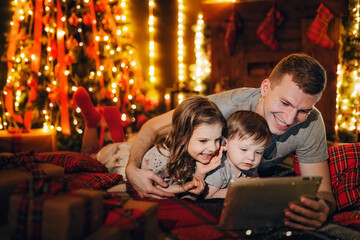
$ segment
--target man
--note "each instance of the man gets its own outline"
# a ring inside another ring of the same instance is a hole
[[[319,100],[326,85],[326,73],[322,66],[313,58],[304,54],[292,54],[280,61],[274,69],[268,79],[263,80],[260,89],[240,88],[209,96],[209,99],[215,102],[226,118],[236,111],[241,110],[250,110],[256,112],[265,118],[273,135],[273,143],[265,152],[258,171],[264,171],[282,161],[294,152],[298,157],[301,176],[322,176],[323,178],[317,194],[317,199],[311,199],[303,197],[299,200],[301,204],[289,203],[289,208],[284,210],[285,216],[284,223],[288,226],[300,229],[313,230],[321,226],[335,210],[335,201],[332,194],[329,169],[327,161],[328,157],[325,128],[321,114],[314,106]],[[129,181],[141,197],[160,198],[173,196],[154,187],[154,182],[166,188],[166,184],[151,171],[139,169],[144,154],[151,146],[157,134],[168,130],[171,122],[173,110],[147,121],[141,129],[132,146],[126,172]]]

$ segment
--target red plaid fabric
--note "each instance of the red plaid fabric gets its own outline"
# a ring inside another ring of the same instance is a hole
[[[276,38],[275,40],[275,34],[276,28],[280,26],[284,19],[279,11],[274,7],[272,7],[270,11],[267,13],[267,17],[265,19],[258,28],[257,30],[257,34],[260,39],[273,50],[277,50],[278,48],[278,42]]]
[[[330,171],[332,188],[337,205],[337,210],[347,210],[356,208],[360,207],[360,170],[359,166],[360,158],[360,143],[355,143],[351,144],[348,144],[331,147],[328,149],[329,153],[329,158],[328,160]],[[295,154],[294,159],[294,165],[295,171],[299,176],[300,174],[297,157]]]
[[[67,174],[63,177],[68,180],[68,185],[69,189],[74,189],[83,188],[97,190],[103,190],[105,191],[110,188],[118,184],[124,183],[123,182],[123,178],[121,175],[110,173],[87,173],[83,172],[85,173],[79,173]]]
[[[341,225],[349,227],[356,229],[360,229],[360,210],[358,209],[356,210],[355,210],[344,212],[339,213],[334,215],[330,220],[333,223],[341,224]]]
[[[237,35],[238,35],[242,27],[242,23],[241,20],[236,11],[235,8],[234,8],[232,13],[228,20],[229,22],[227,26],[225,37],[225,46],[229,54],[229,55],[233,55],[235,51],[237,39]]]
[[[331,177],[331,181],[333,190],[337,204],[337,210],[343,210],[349,208],[356,208],[360,207],[360,170],[359,166],[360,158],[360,143],[350,144],[337,146],[329,148],[329,164]]]
[[[329,22],[334,16],[330,11],[328,8],[326,8],[322,3],[317,10],[317,16],[308,29],[307,34],[308,38],[316,43],[322,47],[327,48],[333,48],[334,44],[334,42],[329,38],[327,34],[328,26]]]
[[[95,159],[85,156],[77,152],[56,151],[58,152],[39,153],[39,158],[43,161],[57,165],[63,167],[66,173],[79,172],[91,172],[104,173],[108,172],[108,171],[104,164]]]
[[[53,196],[61,192],[65,192],[67,188],[66,181],[62,178],[56,178],[46,177],[36,180],[35,179],[28,181],[20,181],[14,193],[22,196],[19,202],[18,214],[17,216],[16,229],[14,232],[12,237],[15,239],[28,239],[28,230],[32,240],[33,239],[41,239],[42,229],[43,203],[47,197]]]
[[[1,156],[0,159],[0,169],[4,169],[20,167],[21,166],[25,168],[27,170],[31,172],[35,180],[41,179],[47,176],[46,173],[36,164],[38,163],[45,162],[39,158],[34,152],[35,151],[26,151],[28,152],[24,152],[16,153],[11,156]]]

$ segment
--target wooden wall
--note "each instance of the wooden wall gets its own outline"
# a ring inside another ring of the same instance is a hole
[[[342,17],[347,16],[347,1],[326,0],[277,0],[275,5],[285,19],[276,31],[276,38],[279,42],[279,46],[278,50],[272,50],[260,40],[256,33],[257,28],[262,22],[273,5],[273,0],[242,0],[235,4],[235,6],[231,3],[219,3],[203,2],[203,10],[205,22],[209,25],[211,33],[211,58],[212,70],[210,84],[210,90],[213,94],[220,85],[223,90],[246,86],[251,87],[259,87],[263,79],[268,77],[272,69],[280,59],[292,53],[299,52],[304,52],[316,58],[323,66],[327,70],[328,83],[321,100],[317,103],[316,107],[322,112],[324,119],[328,136],[334,135],[335,117],[337,66],[339,62],[339,42]],[[306,31],[316,16],[318,7],[322,1],[328,7],[335,17],[330,21],[328,28],[328,35],[335,44],[332,49],[326,49],[320,47],[307,38]],[[224,40],[229,17],[233,10],[233,6],[242,20],[242,28],[237,36],[236,47],[234,53],[231,57],[226,50]]]

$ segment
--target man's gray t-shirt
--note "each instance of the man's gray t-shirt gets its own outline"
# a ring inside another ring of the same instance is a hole
[[[276,165],[280,162],[284,160],[292,154],[296,154],[299,162],[306,163],[314,163],[321,162],[327,159],[328,157],[325,126],[320,112],[315,107],[309,115],[306,121],[295,126],[290,129],[285,133],[281,135],[277,135],[273,134],[273,141],[270,147],[265,150],[259,169],[262,170],[269,168]],[[260,88],[240,88],[208,96],[209,100],[213,101],[219,108],[226,119],[233,113],[240,110],[247,110],[255,112],[258,101],[261,96]]]

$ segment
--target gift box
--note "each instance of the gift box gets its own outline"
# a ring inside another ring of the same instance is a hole
[[[95,240],[100,239],[104,240],[121,239],[146,239],[144,240],[160,239],[161,233],[158,223],[158,204],[154,202],[142,201],[134,200],[130,199],[120,208],[116,208],[109,212],[101,229],[86,238],[86,240]]]
[[[10,152],[14,153],[17,152],[34,150],[34,151],[39,153],[42,152],[52,152],[57,150],[56,143],[56,130],[48,130],[44,131],[43,129],[32,129],[27,133],[20,133],[16,132],[14,133],[10,133],[6,130],[0,130],[0,152]]]
[[[17,167],[19,168],[1,169],[0,170],[0,226],[7,222],[7,215],[9,207],[9,201],[10,197],[13,193],[18,183],[21,181],[31,180],[33,178],[33,174],[24,168],[22,167]],[[64,176],[64,168],[48,163],[38,163],[38,166],[49,176]]]
[[[10,199],[10,205],[8,221],[10,232],[13,238],[24,239],[46,239],[63,240],[80,239],[86,236],[100,228],[103,222],[103,204],[104,192],[100,191],[84,189],[78,189],[73,191],[52,196],[46,195],[31,197],[24,195],[12,195]]]

